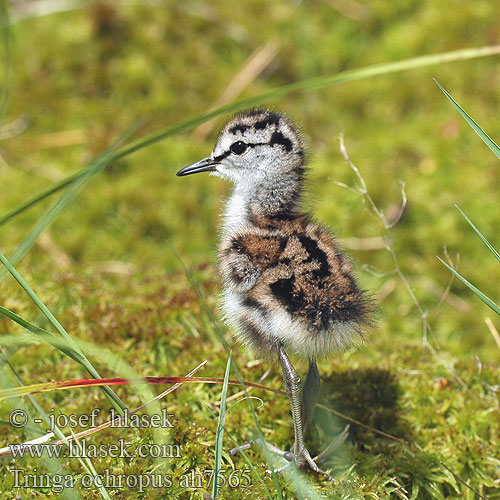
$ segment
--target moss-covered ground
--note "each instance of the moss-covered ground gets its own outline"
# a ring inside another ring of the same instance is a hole
[[[456,202],[498,249],[499,163],[436,87],[433,76],[449,91],[497,142],[500,137],[499,56],[453,63],[373,78],[311,92],[297,92],[270,103],[301,123],[310,149],[309,205],[316,218],[333,229],[358,267],[359,280],[379,299],[378,325],[366,344],[319,364],[323,382],[321,401],[308,443],[316,453],[349,422],[329,409],[351,418],[348,441],[325,465],[336,479],[335,484],[307,473],[308,486],[280,474],[281,498],[467,498],[500,498],[499,346],[484,320],[489,316],[498,329],[499,318],[458,281],[445,293],[451,273],[435,258],[449,253],[463,275],[497,302],[500,266],[454,207]],[[489,0],[436,2],[345,1],[255,2],[81,2],[77,9],[31,17],[28,2],[15,2],[11,10],[10,75],[1,82],[8,91],[0,138],[0,215],[80,168],[138,119],[148,119],[136,136],[142,136],[211,108],[255,51],[267,45],[268,58],[260,75],[247,77],[240,95],[252,95],[295,81],[374,64],[451,50],[499,44],[498,6]],[[74,339],[86,342],[88,357],[103,376],[122,376],[116,357],[143,376],[183,376],[205,359],[209,362],[197,375],[223,377],[228,356],[204,304],[216,314],[220,287],[215,260],[219,215],[230,186],[212,177],[175,178],[177,169],[209,154],[223,117],[207,132],[189,131],[157,143],[110,165],[68,206],[16,267]],[[135,450],[140,444],[162,443],[179,445],[180,458],[98,456],[91,459],[96,472],[139,477],[148,474],[171,475],[172,486],[141,491],[138,487],[108,488],[110,498],[202,499],[207,492],[208,470],[213,469],[220,385],[188,384],[167,396],[159,405],[173,415],[174,429],[107,429],[88,438],[88,443],[110,445],[123,439]],[[23,340],[22,328],[2,317],[0,335],[18,335],[19,342],[1,347],[2,386],[18,386],[7,359],[25,384],[89,377],[82,367],[52,347]],[[262,485],[243,459],[227,455],[233,438],[240,444],[255,436],[255,423],[247,402],[242,401],[227,413],[222,469],[237,482],[222,488],[220,499],[280,498],[263,455],[249,450],[248,456],[270,494]],[[16,459],[0,458],[1,498],[103,498],[95,488],[78,487],[59,492],[47,487],[14,488],[14,469],[23,469],[23,475],[69,474],[78,479],[85,473],[78,459]],[[359,167],[375,202],[391,219],[400,206],[400,181],[405,181],[408,203],[402,218],[390,232],[397,261],[421,308],[417,308],[381,239],[383,230],[357,194],[334,183],[355,184],[356,178],[340,154],[338,137],[342,132],[351,160]],[[266,440],[284,449],[291,444],[293,433],[287,397],[253,389],[253,403]],[[27,397],[0,403],[0,447],[36,438],[46,426],[33,423],[38,414]],[[84,414],[102,408],[98,422],[103,422],[110,405],[98,388],[61,391],[34,396],[47,413]],[[228,328],[219,324],[245,380],[256,382],[272,367],[261,383],[282,390],[279,366],[257,359],[234,341]],[[58,194],[0,226],[0,251],[9,257]],[[45,329],[51,326],[10,276],[1,275],[0,304]],[[114,389],[132,409],[166,386],[123,386]],[[11,410],[28,410],[31,424],[21,430],[7,424]],[[204,299],[199,298],[172,246],[181,257]],[[190,471],[203,481],[185,482]],[[302,374],[307,364],[297,362]]]

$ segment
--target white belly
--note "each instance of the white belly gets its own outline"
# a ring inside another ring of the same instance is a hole
[[[230,289],[226,287],[222,296],[222,307],[224,314],[224,318],[229,325],[234,327],[238,338],[246,345],[256,348],[255,341],[241,326],[241,320],[250,321],[263,338],[262,344],[271,346],[277,341],[283,343],[287,351],[293,352],[301,357],[309,359],[327,355],[332,352],[342,350],[350,344],[355,333],[355,324],[350,322],[338,322],[329,329],[321,332],[308,330],[302,322],[292,318],[285,310],[268,311],[264,313],[260,310],[244,304],[244,294]]]

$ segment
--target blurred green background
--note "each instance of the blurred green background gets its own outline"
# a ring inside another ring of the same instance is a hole
[[[243,2],[236,7],[228,2],[143,3],[98,2],[58,4],[83,8],[35,17],[34,6],[45,2],[14,2],[12,12],[11,71],[4,125],[21,118],[28,124],[24,132],[0,142],[3,186],[0,208],[3,213],[60,178],[80,168],[137,119],[149,119],[140,136],[211,108],[231,84],[240,70],[246,71],[257,53],[263,71],[243,76],[241,96],[251,95],[294,81],[379,63],[449,50],[499,43],[500,35],[495,2],[347,1],[327,0],[307,2]],[[362,207],[358,196],[335,185],[334,180],[352,184],[354,177],[339,153],[338,135],[343,133],[350,156],[362,171],[370,191],[380,208],[392,214],[400,202],[398,181],[407,182],[408,209],[393,233],[397,254],[425,306],[433,303],[450,275],[436,259],[446,244],[451,255],[461,253],[460,270],[491,297],[497,290],[498,267],[452,205],[457,202],[493,243],[500,219],[498,207],[498,162],[436,88],[431,77],[436,77],[493,138],[500,136],[498,116],[500,73],[498,59],[491,57],[373,78],[308,93],[297,93],[272,103],[270,107],[285,111],[301,124],[310,148],[310,205],[314,214],[341,238],[378,237],[381,229]],[[169,272],[179,267],[165,243],[169,239],[189,266],[214,261],[219,214],[230,186],[217,179],[202,176],[181,180],[174,176],[177,169],[209,154],[223,118],[208,131],[182,133],[110,165],[51,227],[44,248],[36,247],[24,260],[23,266],[36,265],[36,269],[53,268],[54,252],[67,254],[72,268],[84,270],[101,262],[120,261],[144,273]],[[488,311],[459,284],[452,291],[470,305],[459,311],[444,305],[437,326],[440,340],[474,350],[492,343],[481,318]],[[2,249],[7,256],[42,212],[38,206],[2,228]],[[357,263],[374,265],[379,272],[389,272],[393,267],[385,249],[350,252]],[[396,331],[411,308],[396,291],[383,304],[383,317],[398,316]],[[380,289],[390,277],[376,279],[361,273],[369,288]]]
[[[270,1],[229,2],[225,1],[68,2],[11,2],[9,44],[2,47],[3,84],[7,91],[0,131],[0,215],[83,166],[139,118],[147,121],[135,137],[152,133],[229,100],[253,95],[296,81],[376,64],[441,52],[500,43],[497,1],[350,0]],[[334,230],[358,266],[359,280],[379,298],[379,326],[370,344],[341,364],[395,367],[399,378],[412,357],[428,378],[474,375],[479,364],[492,371],[478,386],[494,385],[500,352],[483,319],[494,314],[457,281],[429,318],[433,333],[428,335],[437,357],[422,348],[422,318],[394,270],[391,255],[383,248],[381,224],[367,212],[359,196],[334,182],[355,185],[355,177],[340,155],[338,137],[343,134],[351,160],[358,166],[377,205],[391,219],[401,203],[399,180],[406,182],[407,209],[391,233],[399,263],[424,311],[441,300],[451,274],[435,257],[460,254],[459,271],[497,302],[500,267],[454,207],[457,203],[498,249],[500,164],[432,82],[434,76],[498,143],[500,136],[500,57],[494,56],[371,78],[311,92],[296,92],[269,104],[271,108],[284,111],[300,124],[311,153],[307,204],[317,219]],[[220,376],[226,360],[223,349],[204,334],[208,320],[199,319],[201,304],[190,293],[190,285],[168,243],[172,244],[201,285],[209,305],[215,306],[219,289],[215,260],[219,215],[231,186],[211,176],[175,177],[176,170],[209,154],[225,116],[213,124],[173,136],[111,164],[70,205],[17,267],[74,333],[120,351],[142,373],[161,375],[161,364],[150,351],[159,352],[172,363],[168,371],[179,375],[211,353]],[[55,196],[0,227],[0,250],[9,257]],[[0,302],[29,316],[26,298],[3,277]],[[195,331],[207,341],[203,348],[179,340]],[[16,359],[28,360],[25,375],[38,363],[24,347]],[[68,372],[48,372],[40,379],[70,377]],[[178,353],[190,353],[193,359],[173,363]],[[5,320],[0,320],[6,332],[16,330]],[[170,336],[159,341],[163,327]],[[168,310],[156,315],[155,306]]]

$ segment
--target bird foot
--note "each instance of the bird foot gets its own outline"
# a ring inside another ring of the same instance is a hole
[[[317,473],[325,476],[329,481],[334,479],[326,472],[319,468],[316,462],[317,457],[312,458],[308,450],[303,446],[294,452],[293,457],[296,467],[300,469],[310,469]]]
[[[250,449],[254,444],[261,448],[264,447],[271,453],[279,456],[287,461],[284,465],[273,470],[272,472],[278,473],[282,472],[287,468],[294,463],[298,469],[309,469],[319,474],[326,476],[330,480],[334,480],[328,473],[319,468],[318,464],[323,462],[337,449],[344,443],[348,435],[349,424],[347,425],[341,433],[335,437],[323,451],[313,458],[311,457],[309,452],[304,446],[294,452],[282,450],[261,439],[253,440],[239,447],[234,448],[229,451],[229,456],[234,456],[240,452]],[[294,445],[294,449],[297,447]]]

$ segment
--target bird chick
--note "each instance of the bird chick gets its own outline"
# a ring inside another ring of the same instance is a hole
[[[222,128],[211,156],[178,171],[178,176],[208,171],[213,175],[232,181],[235,186],[225,209],[219,253],[219,263],[224,285],[222,306],[226,319],[235,329],[242,341],[262,355],[276,356],[280,359],[286,388],[291,404],[295,433],[295,442],[292,452],[282,454],[299,467],[321,471],[303,444],[303,436],[309,424],[318,398],[320,382],[315,359],[347,347],[351,342],[361,338],[369,323],[373,304],[367,294],[359,288],[352,273],[351,264],[338,248],[330,234],[301,209],[305,170],[305,154],[300,135],[287,117],[280,113],[257,109],[238,114]],[[287,350],[309,360],[309,370],[303,389],[299,378],[287,356]]]

